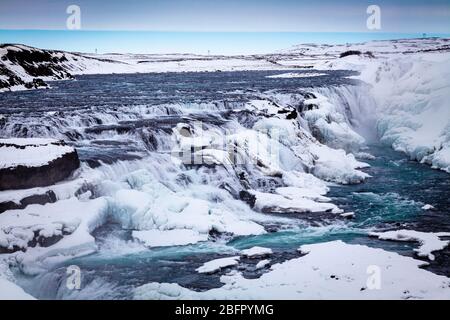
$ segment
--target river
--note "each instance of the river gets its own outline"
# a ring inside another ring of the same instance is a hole
[[[272,264],[299,256],[297,249],[300,245],[340,239],[346,242],[378,247],[412,257],[418,243],[383,241],[368,236],[368,232],[377,230],[410,229],[428,232],[450,232],[450,182],[448,174],[410,160],[405,155],[373,141],[365,151],[373,155],[374,159],[364,159],[371,167],[363,170],[372,176],[365,183],[353,185],[332,185],[327,196],[343,210],[355,212],[354,219],[343,219],[327,214],[293,214],[284,216],[290,223],[265,226],[270,232],[257,236],[246,236],[230,238],[218,236],[216,240],[178,247],[146,248],[132,239],[131,232],[112,221],[98,228],[94,233],[99,249],[96,253],[67,261],[35,277],[17,274],[19,283],[28,292],[38,298],[49,299],[124,299],[132,297],[132,288],[151,282],[175,282],[190,289],[203,290],[221,286],[219,277],[231,269],[226,269],[214,275],[201,275],[194,270],[208,260],[235,254],[239,250],[257,245],[273,249]],[[317,86],[356,85],[355,81],[348,79],[350,72],[327,72],[322,76],[310,78],[276,79],[266,77],[278,72],[258,72],[220,73],[83,76],[74,81],[54,82],[51,90],[39,90],[21,93],[7,93],[2,96],[0,111],[9,117],[9,124],[0,128],[4,136],[49,136],[67,140],[79,150],[81,159],[94,167],[106,163],[150,157],[147,144],[131,139],[138,132],[142,138],[142,128],[149,126],[148,122],[142,123],[142,111],[163,120],[151,123],[152,136],[159,134],[154,152],[166,153],[164,135],[170,127],[184,117],[177,108],[192,108],[191,120],[202,115],[205,121],[220,121],[220,116],[204,117],[223,108],[231,109],[248,100],[261,96],[261,92],[293,93],[306,91]],[[448,248],[436,253],[436,259],[426,268],[435,273],[450,276],[450,252]],[[65,284],[66,267],[74,264],[82,270],[82,290],[68,290]],[[255,278],[268,270],[256,270],[254,261],[243,259],[237,268],[247,277]],[[424,204],[433,204],[434,210],[422,210]],[[171,104],[163,108],[148,109],[149,104],[157,106]],[[125,134],[126,140],[121,140],[120,134]]]

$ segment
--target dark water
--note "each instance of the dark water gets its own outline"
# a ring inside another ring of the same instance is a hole
[[[365,171],[372,176],[366,183],[356,185],[333,187],[329,195],[334,198],[334,202],[347,211],[354,211],[359,212],[352,223],[359,227],[375,226],[379,223],[394,227],[400,226],[419,231],[450,231],[450,178],[448,174],[442,171],[433,169],[415,161],[410,161],[404,154],[383,146],[375,145],[370,148],[370,153],[376,156],[375,160],[364,160],[372,166]],[[422,210],[421,206],[425,204],[431,204],[436,209],[430,210]]]
[[[177,73],[129,74],[95,75],[78,76],[75,81],[59,81],[51,82],[51,89],[14,92],[5,92],[0,95],[0,115],[6,116],[7,121],[0,120],[0,137],[49,137],[62,139],[76,147],[81,159],[92,165],[98,165],[99,161],[110,163],[119,160],[131,160],[139,158],[149,149],[163,151],[164,142],[158,141],[165,133],[171,133],[172,128],[179,122],[199,121],[219,125],[227,121],[231,110],[242,105],[251,99],[260,98],[262,94],[273,93],[305,93],[311,88],[321,86],[354,85],[360,82],[348,78],[356,73],[352,71],[317,71],[312,70],[295,70],[296,73],[320,73],[320,76],[299,78],[267,78],[267,76],[285,73],[290,71],[195,72]],[[123,140],[116,139],[120,134]]]
[[[58,110],[66,112],[70,111],[105,107],[109,110],[133,105],[150,105],[170,103],[196,103],[216,101],[243,101],[256,97],[259,93],[274,90],[281,93],[287,93],[298,92],[302,88],[354,84],[359,82],[345,77],[357,74],[352,71],[320,71],[321,76],[300,78],[267,78],[267,76],[289,72],[289,70],[281,71],[262,71],[171,73],[96,75],[77,76],[77,81],[60,81],[51,83],[53,90],[39,90],[20,92],[5,92],[0,97],[0,113],[8,114],[21,112],[32,113]],[[320,72],[312,70],[290,70],[298,73]]]

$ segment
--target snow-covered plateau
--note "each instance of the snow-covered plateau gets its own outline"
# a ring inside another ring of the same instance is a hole
[[[0,155],[0,209],[0,299],[111,299],[450,299],[449,225],[450,121],[450,39],[428,38],[341,45],[300,45],[271,54],[244,56],[207,56],[188,54],[89,54],[44,50],[21,45],[0,45]],[[83,276],[83,287],[74,291],[65,286],[67,266],[79,266]]]

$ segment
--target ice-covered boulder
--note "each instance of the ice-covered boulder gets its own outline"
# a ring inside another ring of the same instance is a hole
[[[19,200],[10,199],[12,200],[3,201],[0,197],[0,213],[5,212],[3,211],[18,209],[22,209],[29,205],[34,204],[40,204],[53,203],[57,201],[56,194],[51,190],[49,190],[44,192],[30,195],[26,196]]]
[[[62,141],[51,139],[25,138],[15,138],[11,139],[0,139],[0,190],[33,188],[51,185],[68,177],[79,167],[80,163],[76,150],[72,147],[67,145]]]
[[[238,265],[240,258],[239,256],[235,256],[231,257],[221,258],[207,262],[200,267],[195,270],[199,273],[209,273],[207,274],[213,273],[219,271],[224,268]]]
[[[293,198],[288,195],[266,193],[250,190],[249,193],[255,196],[255,200],[254,209],[263,213],[295,213],[324,212],[341,213],[344,212],[335,205],[331,203],[317,202],[308,198],[300,196]]]
[[[254,247],[247,249],[241,251],[241,253],[244,257],[253,258],[258,258],[273,254],[272,249],[263,247],[255,246]]]

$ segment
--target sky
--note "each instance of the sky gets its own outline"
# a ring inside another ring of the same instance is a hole
[[[156,53],[179,52],[236,54],[241,53],[266,53],[303,42],[330,43],[355,42],[378,39],[418,37],[423,34],[448,36],[450,32],[450,0],[389,0],[308,1],[300,0],[130,0],[123,1],[67,0],[0,0],[0,43],[22,43],[44,48],[88,52],[152,52]],[[368,29],[366,21],[370,15],[366,12],[368,5],[379,5],[381,26],[377,31]],[[77,5],[80,9],[80,30],[68,30],[66,22],[70,15],[66,12],[68,5]]]

